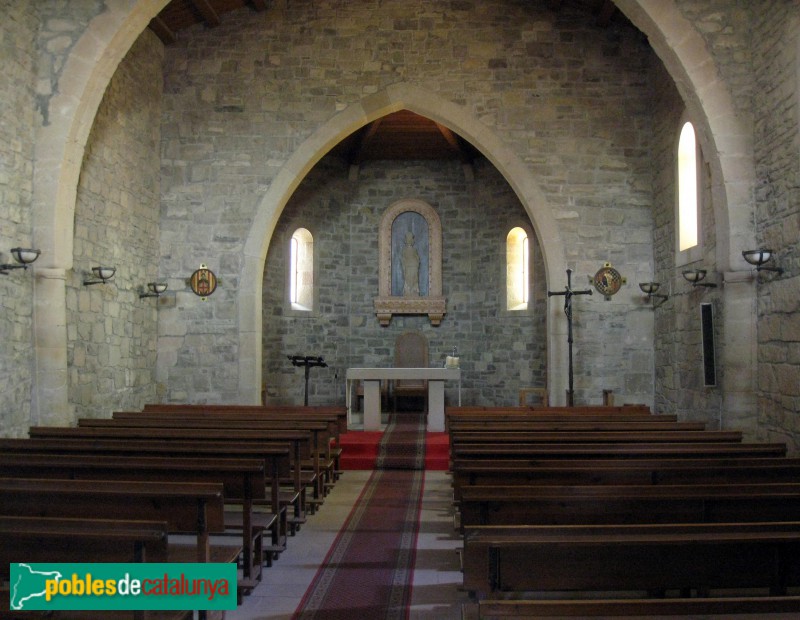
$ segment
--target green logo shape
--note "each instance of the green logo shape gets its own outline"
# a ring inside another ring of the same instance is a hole
[[[10,610],[234,610],[237,605],[237,566],[231,563],[18,563],[10,565]]]

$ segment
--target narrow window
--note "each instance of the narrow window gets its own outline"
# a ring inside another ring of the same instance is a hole
[[[506,241],[506,298],[508,310],[524,310],[528,308],[530,278],[529,267],[530,263],[529,252],[529,240],[526,231],[520,227],[515,227],[508,233]]]
[[[289,262],[289,297],[292,308],[298,310],[311,311],[313,307],[313,237],[307,229],[299,228],[294,232],[290,241]]]
[[[678,250],[682,252],[698,245],[699,218],[697,181],[698,175],[698,165],[697,148],[694,128],[690,122],[686,122],[681,131],[678,149]]]

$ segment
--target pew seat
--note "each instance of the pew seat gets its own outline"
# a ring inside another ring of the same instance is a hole
[[[645,599],[640,598],[565,600],[561,599],[513,600],[486,599],[474,604],[465,605],[461,620],[535,620],[546,618],[679,617],[709,620],[730,620],[744,615],[763,620],[795,620],[800,612],[800,596],[774,597],[740,596],[736,597]]]
[[[505,593],[550,592],[612,595],[619,592],[626,596],[656,593],[660,596],[678,593],[713,594],[717,591],[740,590],[772,596],[786,595],[788,588],[800,587],[800,522],[777,523],[663,524],[623,525],[475,527],[465,530],[463,552],[464,588],[480,598],[496,598]]]

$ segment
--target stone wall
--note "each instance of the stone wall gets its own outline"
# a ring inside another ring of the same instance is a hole
[[[755,197],[756,234],[758,245],[776,250],[774,264],[786,270],[782,275],[763,273],[758,277],[758,404],[760,425],[763,439],[788,441],[800,450],[800,422],[797,414],[800,409],[800,247],[800,128],[800,2],[775,0],[759,12],[754,23],[754,70],[757,85],[754,98],[757,189]]]
[[[34,3],[13,3],[6,7],[0,29],[0,90],[4,101],[0,108],[0,219],[3,223],[0,233],[0,263],[14,263],[9,251],[13,247],[32,247],[31,199],[32,195],[36,53],[35,43],[38,24],[38,12]],[[33,276],[30,271],[15,270],[0,276],[0,386],[0,436],[24,436],[30,423],[30,404],[33,360],[32,355],[32,306]]]
[[[686,264],[676,264],[676,161],[678,140],[683,122],[690,119],[684,118],[685,108],[673,84],[664,75],[654,100],[656,110],[654,116],[659,121],[655,128],[653,143],[653,164],[657,173],[654,180],[655,226],[653,234],[655,262],[654,280],[661,283],[660,293],[670,295],[666,301],[658,300],[653,311],[655,318],[655,409],[665,413],[677,413],[681,418],[705,421],[712,427],[717,424],[720,413],[721,391],[725,369],[720,363],[724,356],[725,343],[720,288],[692,287],[682,276],[683,269],[700,268],[708,270],[708,281],[721,286],[721,280],[716,271],[715,251],[716,247],[714,214],[707,168],[702,162],[701,229],[702,259]],[[716,387],[704,386],[700,309],[702,303],[712,303],[714,316],[717,375]]]
[[[533,240],[532,306],[530,311],[508,312],[503,309],[506,234],[515,226],[531,227],[530,220],[515,195],[493,166],[481,158],[474,166],[474,180],[467,180],[459,162],[369,162],[362,166],[356,181],[347,180],[347,166],[328,157],[306,178],[283,213],[267,256],[264,284],[264,340],[265,384],[269,401],[280,403],[303,403],[304,370],[290,365],[286,355],[322,355],[330,367],[310,370],[309,403],[344,402],[344,373],[348,367],[393,366],[395,339],[404,331],[419,330],[429,339],[429,366],[441,366],[456,345],[461,361],[464,404],[516,404],[519,387],[546,385],[546,316],[544,267],[537,241]],[[443,231],[442,277],[448,312],[439,327],[432,327],[427,316],[395,315],[388,327],[381,327],[374,312],[373,299],[378,293],[378,225],[387,207],[404,198],[420,199],[433,206],[440,218]],[[319,300],[317,313],[287,312],[285,298],[287,246],[293,231],[302,226],[312,231],[318,260],[317,281]],[[456,386],[447,385],[447,402],[457,403]]]
[[[141,288],[158,277],[160,191],[158,154],[160,134],[163,46],[150,31],[145,31],[119,66],[108,87],[95,119],[85,153],[76,204],[74,247],[74,267],[67,280],[67,321],[69,384],[69,398],[77,417],[107,417],[113,410],[136,409],[156,398],[155,374],[157,341],[157,312],[155,299],[139,299]],[[83,286],[83,280],[92,277],[91,268],[97,265],[111,265],[117,268],[115,279],[107,284]]]
[[[641,273],[652,273],[651,173],[647,140],[652,126],[650,71],[657,62],[642,35],[623,20],[598,30],[591,15],[565,5],[558,13],[536,3],[415,1],[361,2],[330,1],[278,4],[261,13],[229,13],[220,28],[181,31],[177,44],[167,49],[162,144],[162,271],[176,278],[204,262],[215,267],[222,279],[221,290],[202,307],[184,293],[177,298],[185,312],[170,319],[159,345],[159,380],[167,386],[166,399],[230,400],[238,388],[236,370],[228,361],[238,359],[235,297],[243,243],[264,190],[300,144],[333,115],[394,83],[407,82],[464,107],[530,166],[550,209],[559,226],[565,256],[580,286],[608,260],[630,280],[621,293],[607,303],[597,296],[576,304],[576,351],[579,401],[600,402],[602,389],[614,389],[625,401],[652,402],[652,315],[643,311],[634,285]],[[565,282],[549,282],[549,287],[561,290]]]

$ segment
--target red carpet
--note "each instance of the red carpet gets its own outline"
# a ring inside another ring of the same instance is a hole
[[[382,432],[349,431],[340,436],[340,444],[342,451],[340,465],[343,470],[375,470],[378,451],[378,446],[383,435]],[[446,471],[449,466],[449,451],[448,434],[444,432],[426,432],[425,470]]]
[[[396,412],[391,414],[389,423],[378,446],[378,452],[376,460],[376,469],[416,469],[421,470],[425,468],[426,428],[426,419],[423,413]]]
[[[424,477],[424,472],[420,470],[397,470],[374,471],[293,616],[293,620],[336,620],[373,619],[404,620],[408,617]]]

